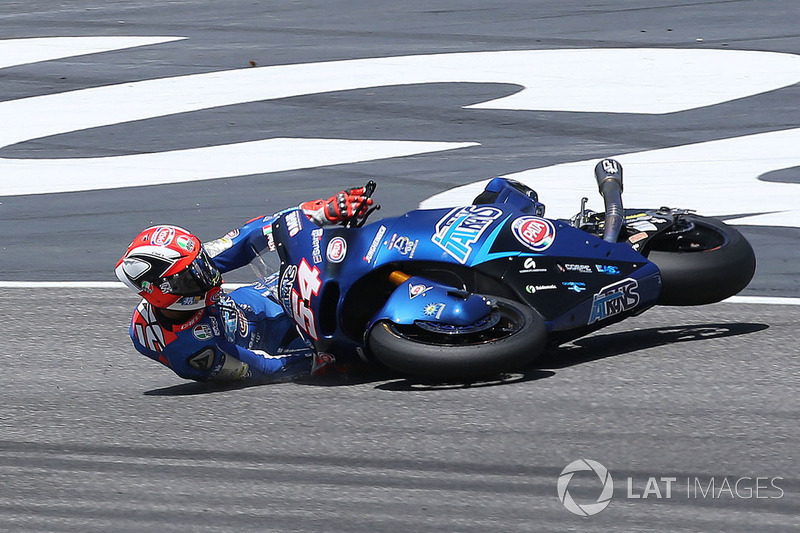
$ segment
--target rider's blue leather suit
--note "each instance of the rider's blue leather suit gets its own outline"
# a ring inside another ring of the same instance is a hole
[[[250,378],[284,379],[308,373],[312,365],[313,351],[298,334],[294,320],[283,312],[276,295],[277,274],[255,284],[239,288],[228,294],[221,292],[219,302],[198,311],[187,322],[174,324],[144,299],[138,306],[131,321],[130,335],[134,345],[139,352],[162,363],[183,378],[201,381],[231,381]],[[277,215],[257,218],[219,239],[204,243],[204,247],[222,273],[247,265],[264,249],[275,250],[270,231]]]

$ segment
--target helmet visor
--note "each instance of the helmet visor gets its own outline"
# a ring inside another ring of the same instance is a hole
[[[181,296],[199,296],[203,295],[212,288],[218,286],[221,281],[221,276],[220,272],[208,256],[205,250],[201,250],[193,262],[185,269],[177,274],[166,278],[172,293]]]

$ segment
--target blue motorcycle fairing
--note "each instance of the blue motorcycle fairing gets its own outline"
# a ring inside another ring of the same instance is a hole
[[[418,321],[453,326],[455,330],[460,327],[465,328],[485,320],[491,312],[491,302],[482,296],[460,291],[419,276],[413,276],[399,285],[387,300],[385,305],[375,314],[366,327],[365,336],[376,322],[383,320],[388,320],[396,324],[411,325]]]
[[[549,332],[591,330],[647,309],[655,303],[660,291],[660,274],[657,267],[625,243],[609,243],[560,221],[541,217],[537,198],[500,180],[492,180],[495,190],[487,196],[501,202],[440,209],[416,210],[395,218],[386,218],[358,228],[316,227],[298,208],[282,213],[273,224],[274,237],[281,260],[281,279],[277,289],[280,303],[305,336],[319,349],[340,355],[365,353],[363,325],[372,324],[380,317],[412,322],[423,310],[409,306],[421,297],[401,303],[403,291],[387,287],[383,274],[405,268],[425,279],[425,268],[415,273],[414,265],[439,265],[439,270],[457,272],[473,271],[492,283],[506,288],[498,294],[524,301],[542,315]],[[350,321],[351,315],[362,311],[373,314]],[[464,277],[464,283],[453,283],[453,287],[472,289]],[[449,308],[452,298],[440,300]],[[382,271],[379,277],[369,277],[375,271]]]

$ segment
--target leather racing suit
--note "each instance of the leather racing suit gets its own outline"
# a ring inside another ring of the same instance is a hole
[[[157,308],[143,299],[134,312],[130,328],[130,336],[136,349],[141,353],[167,366],[182,378],[200,381],[233,381],[243,379],[282,380],[308,374],[312,367],[314,351],[299,337],[294,320],[283,312],[276,295],[277,273],[257,283],[236,289],[229,294],[220,290],[218,302],[195,312],[185,323],[174,323]],[[204,248],[222,273],[247,265],[264,249],[275,250],[271,234],[271,225],[278,215],[256,218],[219,239],[204,243]]]

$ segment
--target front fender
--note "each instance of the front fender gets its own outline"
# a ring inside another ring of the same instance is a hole
[[[374,324],[385,319],[396,324],[411,325],[418,321],[453,326],[457,328],[469,327],[490,315],[493,303],[486,297],[437,283],[419,276],[412,276],[398,286],[390,296],[382,308],[376,312],[368,324],[365,333],[366,339]]]

